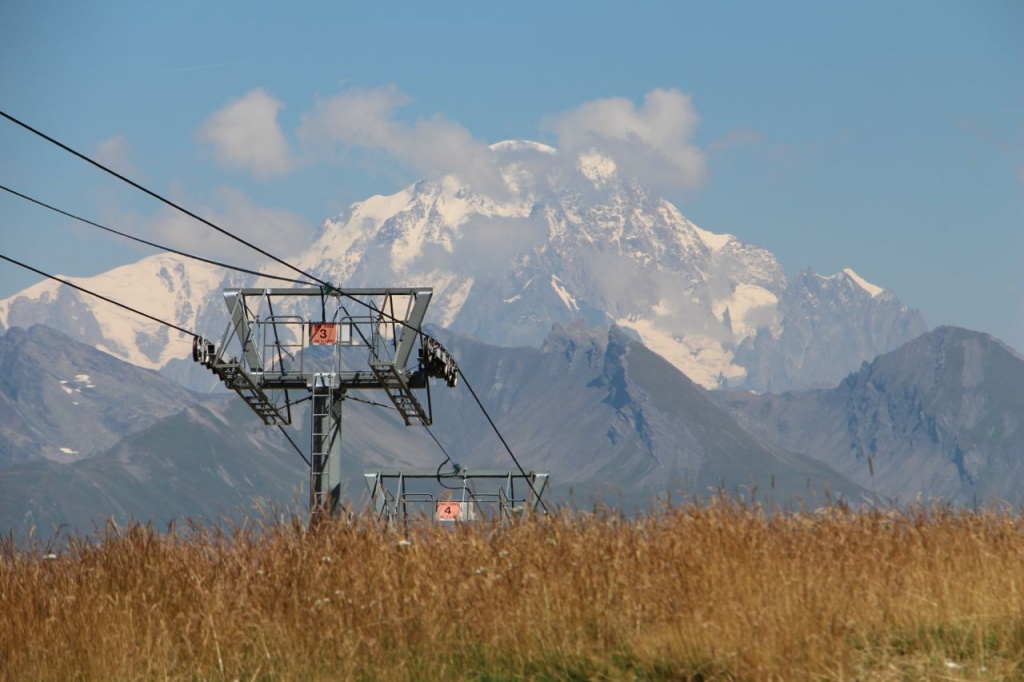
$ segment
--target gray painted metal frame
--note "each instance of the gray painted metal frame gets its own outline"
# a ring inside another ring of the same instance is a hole
[[[510,522],[526,513],[536,512],[549,479],[549,472],[529,472],[525,475],[509,470],[463,470],[455,474],[442,474],[433,470],[400,469],[365,472],[364,478],[369,490],[374,512],[377,518],[390,523],[399,522],[407,524],[410,517],[410,507],[438,505],[424,516],[435,521],[476,521],[489,516]],[[448,493],[438,497],[426,492],[409,491],[407,483],[419,480],[458,481],[458,488],[446,487]],[[491,493],[478,492],[473,484],[477,481],[487,481],[498,484],[497,492]],[[526,497],[516,497],[515,481],[527,483]],[[455,507],[452,502],[457,503],[457,508],[447,514],[443,513],[444,506]],[[452,494],[458,492],[458,499]]]
[[[349,389],[383,389],[407,425],[431,423],[428,376],[437,376],[419,364],[414,372],[407,367],[433,292],[427,287],[358,288],[296,287],[227,289],[223,292],[230,319],[218,347],[203,339],[195,339],[192,358],[212,371],[250,406],[266,425],[281,426],[292,424],[292,406],[301,400],[312,399],[310,422],[310,505],[313,516],[336,513],[340,503],[342,406]],[[273,302],[278,299],[293,299],[293,308],[286,314],[275,314]],[[320,319],[302,307],[301,300],[320,299]],[[342,303],[343,299],[351,299],[367,310],[354,316]],[[425,409],[413,389],[428,389]],[[350,354],[362,348],[367,355],[353,364]],[[405,299],[405,313],[396,313],[396,299]],[[331,299],[332,315],[326,314]]]

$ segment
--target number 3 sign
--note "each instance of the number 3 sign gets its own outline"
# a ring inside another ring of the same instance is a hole
[[[330,345],[337,343],[337,325],[332,323],[310,323],[309,327],[310,343],[316,345]]]

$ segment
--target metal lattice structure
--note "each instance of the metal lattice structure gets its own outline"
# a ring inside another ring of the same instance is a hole
[[[364,473],[364,477],[371,496],[374,512],[380,520],[406,523],[410,517],[429,518],[438,522],[474,521],[484,519],[510,522],[537,509],[547,485],[549,474],[537,472],[523,474],[507,470],[469,470],[457,468],[455,472],[442,475],[437,471],[423,470],[383,470]],[[438,495],[433,492],[419,489],[416,484],[423,481],[434,482],[447,481],[444,493]],[[495,492],[481,492],[482,485],[490,485]]]
[[[207,368],[234,390],[266,425],[282,427],[291,424],[296,403],[310,399],[310,507],[312,516],[336,513],[340,505],[342,404],[349,389],[378,389],[384,391],[406,425],[431,425],[432,417],[428,378],[438,378],[455,387],[459,370],[448,352],[420,329],[433,292],[431,288],[339,289],[324,287],[303,288],[245,288],[224,290],[224,298],[231,318],[218,345],[197,337],[193,349],[193,359]]]

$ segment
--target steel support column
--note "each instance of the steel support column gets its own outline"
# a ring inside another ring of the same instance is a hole
[[[332,516],[338,512],[340,502],[341,480],[342,409],[345,391],[337,385],[337,376],[329,374],[315,374],[312,388],[311,431],[311,455],[310,508],[314,519],[321,515]]]

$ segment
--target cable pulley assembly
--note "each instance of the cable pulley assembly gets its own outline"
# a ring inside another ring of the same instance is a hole
[[[449,388],[455,388],[458,382],[459,368],[449,352],[438,342],[430,336],[423,334],[421,347],[419,353],[420,366],[424,370],[428,377],[442,379]]]

